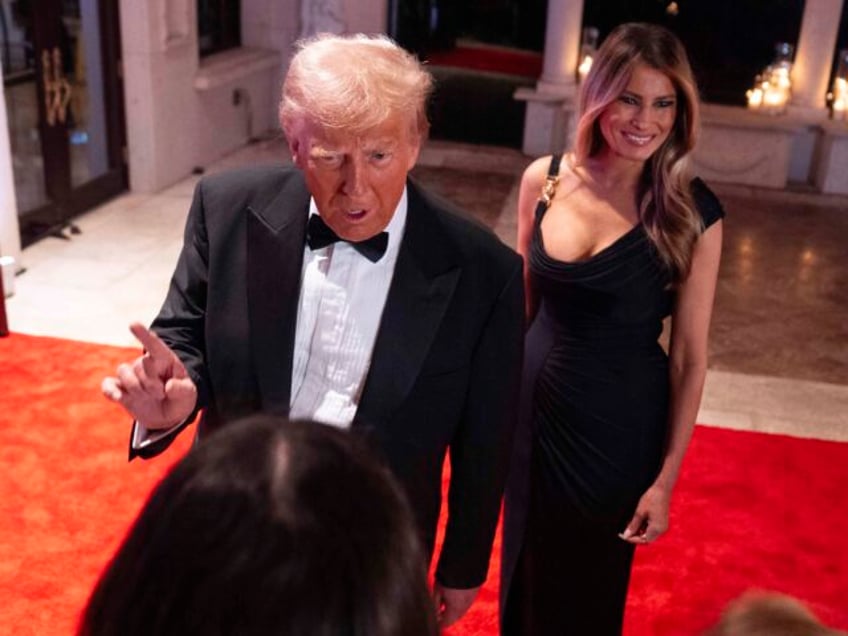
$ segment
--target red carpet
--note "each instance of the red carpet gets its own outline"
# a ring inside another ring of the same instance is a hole
[[[186,434],[166,455],[152,462],[126,462],[127,418],[98,394],[101,377],[136,351],[16,334],[0,340],[0,598],[0,633],[46,636],[72,634],[79,613],[98,574],[115,549],[154,483],[190,444]],[[684,468],[673,509],[672,532],[656,545],[638,550],[625,633],[629,636],[674,636],[697,634],[714,621],[727,601],[749,588],[771,589],[799,597],[832,627],[848,629],[848,542],[848,516],[845,512],[844,490],[848,482],[848,445],[699,427]],[[452,636],[495,635],[497,562],[494,558],[488,583],[469,615],[448,633]]]
[[[515,49],[488,47],[459,46],[446,51],[434,51],[427,55],[427,62],[432,65],[453,67],[473,70],[495,72],[537,79],[541,76],[543,59],[540,53]]]
[[[13,335],[0,340],[0,497],[0,617],[0,633],[40,636],[74,634],[77,618],[101,569],[117,548],[129,524],[135,518],[153,484],[188,447],[190,437],[185,435],[161,462],[127,462],[128,419],[119,408],[110,404],[98,392],[103,375],[113,372],[117,364],[138,355],[138,351],[53,339]]]

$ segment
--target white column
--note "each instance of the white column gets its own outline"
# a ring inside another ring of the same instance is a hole
[[[524,88],[516,90],[515,99],[526,102],[525,122],[522,149],[525,154],[535,156],[561,151],[570,146],[574,125],[577,89],[576,73],[580,48],[583,0],[549,0],[548,5],[542,76],[534,89]]]
[[[345,14],[345,8],[343,0],[301,0],[300,7],[300,37],[304,38],[312,36],[318,33],[331,33],[340,34],[346,32],[347,22]]]
[[[0,89],[0,256],[12,256],[19,266],[21,259],[21,249],[17,206],[16,202],[11,152],[9,138],[5,96]],[[2,84],[2,68],[0,68],[0,88]]]
[[[806,0],[792,72],[792,105],[803,108],[824,109],[826,105],[826,94],[829,89],[828,84],[838,33],[842,8],[844,0]]]
[[[544,51],[543,70],[539,89],[562,87],[571,93],[575,89],[581,34],[583,0],[548,0],[547,16]]]

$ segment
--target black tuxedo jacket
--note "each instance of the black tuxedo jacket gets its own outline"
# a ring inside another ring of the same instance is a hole
[[[450,448],[451,474],[448,502],[449,518],[436,576],[444,586],[462,588],[479,586],[485,579],[504,484],[514,426],[523,337],[523,293],[521,259],[486,230],[448,210],[448,206],[409,181],[406,227],[353,428],[369,437],[406,490],[427,548],[432,553],[441,497],[441,474],[446,450]],[[198,409],[204,409],[197,433],[199,438],[238,417],[259,411],[288,414],[293,352],[309,195],[299,170],[262,166],[204,178],[197,187],[188,218],[184,245],[164,304],[152,327],[183,361],[198,389]],[[130,454],[151,457],[165,449],[173,436]]]

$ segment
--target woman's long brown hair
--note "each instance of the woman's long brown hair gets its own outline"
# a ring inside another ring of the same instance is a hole
[[[662,26],[640,23],[627,23],[615,28],[604,41],[581,88],[574,154],[578,166],[600,151],[604,143],[598,121],[601,113],[624,92],[636,64],[644,64],[665,74],[675,87],[677,95],[677,113],[673,129],[664,143],[646,163],[637,194],[637,202],[641,220],[661,259],[670,270],[674,283],[683,280],[689,272],[694,246],[703,228],[701,217],[696,209],[690,186],[689,156],[695,145],[700,127],[699,100],[695,81],[684,47],[675,35]]]

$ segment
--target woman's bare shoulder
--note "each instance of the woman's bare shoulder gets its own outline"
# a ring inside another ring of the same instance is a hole
[[[561,160],[553,195],[554,200],[560,200],[564,198],[581,184],[581,178],[576,172],[570,156],[565,154]],[[541,193],[550,171],[552,157],[548,155],[537,159],[526,168],[522,180],[522,188],[528,191]]]
[[[526,187],[530,187],[541,188],[550,172],[552,159],[552,155],[546,155],[538,158],[531,162],[524,171],[522,178],[522,184]],[[576,177],[569,155],[566,155],[561,158],[558,169],[558,177],[560,182],[574,180]]]
[[[550,168],[552,157],[549,155],[540,157],[531,162],[525,169],[522,176],[522,183],[526,186],[540,186],[544,183]]]

